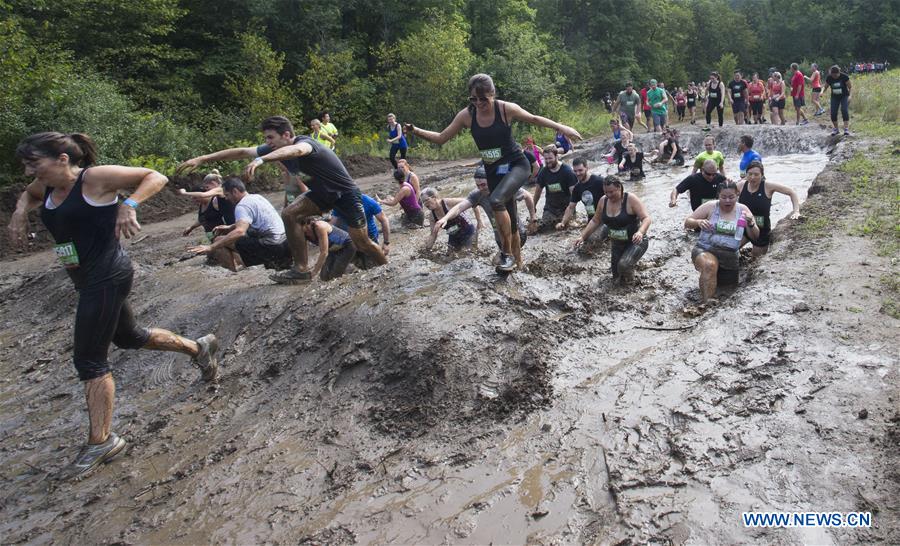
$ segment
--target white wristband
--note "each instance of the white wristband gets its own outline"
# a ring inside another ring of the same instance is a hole
[[[252,163],[258,166],[264,163],[264,159],[263,161],[262,157],[257,157],[250,163]]]

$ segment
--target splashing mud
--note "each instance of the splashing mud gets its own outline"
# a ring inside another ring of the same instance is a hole
[[[897,517],[897,324],[877,335],[869,327],[893,320],[877,313],[866,276],[883,264],[857,239],[800,237],[795,221],[781,220],[770,255],[748,266],[745,281],[717,307],[693,317],[682,312],[696,291],[696,275],[689,258],[693,238],[680,227],[689,210],[686,199],[668,209],[668,193],[689,170],[666,167],[625,188],[643,199],[654,219],[651,242],[631,288],[610,281],[608,247],[598,246],[586,257],[569,251],[576,230],[532,237],[526,247],[526,271],[498,278],[489,262],[494,238],[482,233],[480,251],[454,260],[420,250],[423,230],[397,234],[389,266],[350,274],[332,283],[293,287],[273,286],[259,267],[235,274],[206,266],[201,258],[178,261],[185,243],[173,237],[187,217],[145,227],[145,237],[129,247],[138,272],[131,302],[141,320],[197,337],[212,330],[223,340],[222,381],[218,391],[205,390],[184,358],[157,353],[112,351],[119,396],[114,429],[130,442],[130,452],[79,484],[56,482],[51,477],[71,459],[86,430],[80,391],[70,365],[73,293],[63,273],[50,268],[46,252],[3,264],[0,325],[2,498],[0,531],[6,543],[400,543],[857,542],[900,540]],[[765,159],[767,179],[789,185],[805,200],[810,185],[824,183],[825,143],[814,131],[750,127],[771,134],[781,148],[758,146]],[[873,511],[878,525],[870,529],[771,530],[743,528],[739,514],[751,510]],[[427,182],[448,195],[460,195],[471,187],[468,169]],[[791,212],[787,197],[775,196],[773,222]],[[579,152],[594,160],[605,154],[605,144],[589,143]],[[724,145],[729,173],[737,173],[736,152]],[[736,142],[738,132],[727,127],[720,142]],[[367,184],[368,191],[391,186],[388,179]],[[700,133],[684,139],[697,151]]]

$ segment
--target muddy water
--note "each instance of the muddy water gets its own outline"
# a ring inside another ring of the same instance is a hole
[[[615,412],[618,395],[607,387],[610,379],[643,368],[645,360],[671,359],[671,346],[681,346],[682,332],[639,330],[642,326],[685,329],[699,322],[697,318],[685,318],[680,312],[696,285],[696,273],[689,258],[694,236],[681,227],[690,210],[686,194],[680,197],[678,208],[668,208],[670,190],[691,170],[676,167],[651,169],[643,182],[627,183],[626,190],[640,196],[653,217],[652,240],[640,270],[637,287],[632,291],[613,286],[608,280],[608,247],[597,248],[596,255],[585,259],[567,249],[576,232],[544,235],[528,240],[527,255],[534,260],[530,269],[566,270],[555,264],[568,261],[584,272],[553,275],[544,279],[524,278],[498,291],[535,289],[548,301],[599,302],[599,313],[585,317],[585,325],[572,324],[569,338],[543,346],[554,366],[552,385],[558,395],[551,408],[509,428],[478,461],[459,468],[410,468],[401,478],[399,491],[373,491],[369,486],[348,494],[331,523],[354,528],[361,543],[438,543],[443,541],[473,543],[519,543],[557,539],[578,543],[587,527],[611,522],[617,518],[604,453],[612,431],[624,425],[606,418]],[[767,180],[790,186],[805,201],[807,188],[826,162],[824,152],[765,157]],[[791,213],[790,198],[779,194],[773,199],[773,224]],[[382,512],[402,514],[367,530],[358,523]],[[451,181],[445,192],[451,195],[464,192],[469,180]],[[543,320],[558,321],[572,312],[554,310],[539,314]],[[713,323],[701,338],[729,336],[720,325]],[[672,391],[670,400],[656,406],[678,406],[678,392]],[[631,441],[640,442],[640,422],[626,424],[635,428]],[[737,173],[738,159],[726,161],[726,172]],[[613,172],[603,165],[591,171],[603,175]],[[625,380],[647,381],[647,375]],[[610,298],[598,298],[598,292],[607,292]],[[713,425],[709,433],[720,432]]]
[[[667,195],[686,170],[666,168],[627,188],[642,197],[654,218],[653,239],[631,289],[609,283],[608,248],[600,246],[587,258],[568,250],[576,231],[535,236],[526,247],[527,271],[499,279],[490,267],[491,237],[476,255],[450,260],[437,253],[421,252],[422,231],[399,232],[388,266],[302,287],[274,287],[260,267],[234,274],[206,266],[200,258],[180,260],[186,241],[173,236],[192,220],[188,217],[147,227],[130,249],[137,271],[132,303],[140,320],[196,336],[214,330],[224,346],[221,387],[212,393],[198,384],[184,357],[113,350],[118,399],[114,428],[130,441],[131,451],[81,484],[55,483],[51,477],[71,458],[85,431],[79,386],[72,378],[69,359],[73,296],[65,276],[47,267],[49,255],[32,255],[3,267],[0,360],[4,380],[0,383],[1,533],[9,543],[525,543],[691,542],[696,543],[861,541],[860,536],[752,533],[738,524],[740,510],[854,510],[861,479],[883,474],[884,452],[841,449],[863,434],[859,420],[834,418],[835,406],[856,410],[852,400],[887,398],[867,377],[894,381],[897,365],[891,342],[867,343],[865,335],[794,311],[804,287],[790,281],[820,264],[795,258],[818,252],[818,242],[776,242],[771,255],[752,266],[753,276],[718,308],[694,317],[682,312],[697,284],[688,256],[693,238],[680,227],[690,208],[685,196],[670,210]],[[808,152],[813,132],[780,135],[790,155],[765,154],[768,179],[795,187],[801,198],[826,156]],[[472,181],[454,174],[428,182],[450,195],[466,193]],[[776,195],[773,221],[789,214],[789,201]],[[599,158],[601,146],[593,143],[583,153]],[[880,499],[862,485],[866,499]],[[822,480],[825,467],[838,469]]]

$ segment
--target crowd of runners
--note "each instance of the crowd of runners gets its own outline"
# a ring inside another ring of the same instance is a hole
[[[824,79],[815,68],[809,77],[793,66],[791,91],[774,69],[764,86],[755,73],[747,83],[739,72],[725,85],[714,71],[706,84],[674,88],[674,96],[654,79],[638,93],[630,83],[610,107],[617,114],[610,124],[614,143],[608,159],[618,175],[591,174],[587,159],[576,157],[570,166],[561,159],[581,137],[577,129],[529,112],[517,104],[498,99],[490,76],[475,74],[468,82],[468,102],[440,132],[401,122],[391,113],[387,118],[396,193],[383,199],[362,193],[333,149],[339,137],[326,111],[310,124],[311,135],[297,134],[290,120],[278,116],[265,119],[260,128],[265,141],[258,146],[220,150],[184,161],[177,169],[182,174],[213,162],[247,160],[242,176],[224,176],[212,169],[197,187],[181,192],[198,204],[197,220],[181,232],[188,238],[200,227],[204,232],[189,252],[207,256],[209,262],[234,271],[259,264],[277,270],[271,277],[276,284],[298,284],[341,277],[352,266],[365,270],[388,263],[393,229],[383,207],[400,206],[403,227],[413,234],[428,221],[429,229],[421,231],[425,247],[432,248],[443,230],[451,253],[477,246],[479,232],[490,225],[497,252],[492,262],[500,276],[524,267],[522,248],[528,238],[543,231],[560,232],[572,228],[580,206],[587,221],[570,241],[573,248],[582,249],[609,241],[611,277],[631,283],[636,264],[647,251],[653,212],[622,183],[644,177],[644,152],[636,147],[632,136],[636,124],[666,133],[649,160],[683,166],[685,153],[668,121],[668,105],[675,104],[679,118],[694,123],[698,106],[708,125],[714,112],[721,126],[725,103],[732,105],[735,123],[782,123],[785,95],[799,88],[796,123],[801,123],[805,82],[811,82],[816,113],[825,110],[818,102],[823,86],[830,89],[831,117],[837,132],[837,110],[841,110],[847,131],[850,79],[835,66]],[[28,212],[36,209],[55,242],[55,254],[79,293],[74,330],[73,361],[85,389],[89,419],[88,441],[69,468],[68,475],[78,478],[121,451],[126,443],[111,430],[115,389],[107,356],[110,344],[125,348],[173,351],[189,355],[204,381],[216,382],[218,341],[211,333],[193,340],[163,329],[139,326],[128,302],[134,269],[119,240],[138,232],[137,209],[167,184],[166,177],[152,169],[98,164],[95,143],[87,135],[45,132],[23,139],[16,151],[32,181],[19,198],[8,229],[15,244],[26,242]],[[684,220],[685,229],[698,232],[691,258],[699,276],[700,297],[704,303],[714,298],[719,283],[736,281],[741,246],[749,245],[756,256],[767,250],[771,228],[770,208],[774,193],[787,194],[793,205],[792,218],[799,215],[799,198],[790,188],[766,180],[763,160],[755,150],[752,136],[741,137],[741,175],[727,179],[723,154],[708,135],[703,151],[692,160],[692,172],[672,189],[670,206],[676,207],[679,194],[689,193],[691,212]],[[465,129],[469,130],[481,156],[471,191],[463,198],[443,198],[435,188],[422,188],[405,155],[410,136],[441,145]],[[265,163],[277,164],[284,176],[284,206],[279,212],[267,198],[247,190],[258,168]],[[540,149],[530,137],[520,145],[513,137],[512,122],[555,130],[556,140]],[[527,208],[528,220],[519,219],[519,201]],[[768,102],[770,117],[766,121],[760,100]],[[318,249],[311,265],[308,243]],[[536,212],[543,197],[542,214]]]

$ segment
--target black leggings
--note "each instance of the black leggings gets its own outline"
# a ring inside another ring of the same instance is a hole
[[[405,146],[401,147],[400,143],[395,143],[391,145],[389,159],[395,170],[398,166],[396,156],[399,150],[401,159],[406,159],[407,147]]]
[[[714,103],[710,101],[707,105],[706,110],[705,117],[707,125],[711,123],[711,114],[713,110],[717,110],[718,122],[719,127],[722,127],[724,122],[723,115],[724,108],[717,103]]]
[[[486,168],[488,185],[490,192],[490,203],[492,210],[497,211],[507,210],[510,216],[511,226],[517,226],[518,221],[515,194],[530,179],[531,169],[529,162],[522,153],[518,153],[508,163],[496,164]],[[505,165],[509,168],[505,174],[498,174],[497,171]]]
[[[837,119],[838,109],[840,108],[842,119],[845,122],[849,122],[849,97],[845,95],[838,97],[831,95],[830,112],[832,122],[836,123]]]
[[[126,300],[132,285],[133,274],[123,281],[105,283],[100,285],[80,290],[75,319],[74,338],[74,364],[80,379],[84,381],[101,377],[110,372],[108,353],[110,342],[123,349],[137,349],[143,347],[149,339],[150,334],[149,329],[138,327],[129,304]]]
[[[631,274],[637,261],[642,257],[648,248],[649,241],[647,237],[643,237],[642,242],[636,245],[629,241],[612,241],[611,248],[611,271],[614,277],[618,277],[624,274],[629,275]]]

